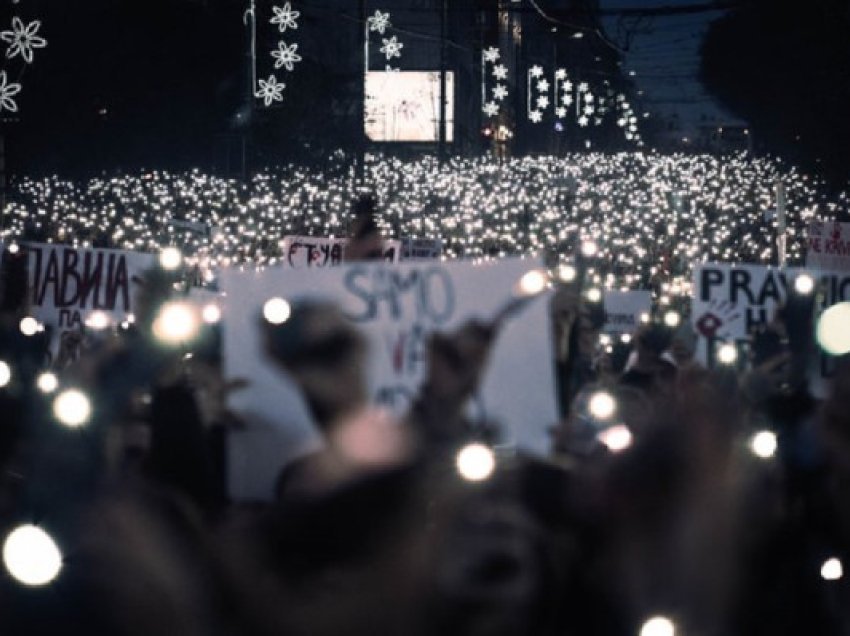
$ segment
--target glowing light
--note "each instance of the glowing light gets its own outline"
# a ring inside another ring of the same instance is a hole
[[[57,390],[59,383],[58,377],[53,372],[43,372],[37,378],[36,383],[39,390],[46,394],[52,393]]]
[[[19,328],[22,334],[29,337],[33,336],[41,330],[40,323],[35,318],[27,316],[22,319],[19,324]]]
[[[725,343],[719,347],[717,355],[719,362],[726,365],[732,365],[737,361],[738,357],[737,349],[734,344],[729,343]]]
[[[664,314],[663,322],[666,326],[670,328],[675,328],[679,326],[681,322],[681,318],[678,312],[674,311],[669,311]]]
[[[602,291],[596,288],[592,288],[587,291],[586,296],[589,301],[593,303],[598,303],[602,301],[603,296]]]
[[[822,579],[829,581],[835,581],[841,579],[843,576],[843,569],[842,562],[837,558],[833,557],[826,560],[822,565],[820,572]]]
[[[487,480],[494,472],[496,461],[493,451],[488,447],[482,444],[476,443],[472,443],[462,448],[457,455],[456,460],[456,466],[459,473],[466,480],[475,482]]]
[[[642,626],[640,632],[640,636],[675,636],[676,632],[674,623],[668,618],[661,616],[656,616],[647,620]]]
[[[44,586],[54,581],[59,574],[62,567],[62,555],[57,544],[51,536],[43,530],[33,525],[24,525],[18,527],[7,536],[3,546],[3,559],[6,569],[13,578],[24,585],[34,587]]]
[[[617,424],[602,431],[597,435],[597,439],[608,448],[611,452],[618,453],[628,449],[632,444],[633,440],[633,436],[629,428],[625,425],[621,424]]]
[[[775,456],[778,446],[778,442],[775,433],[768,431],[759,431],[750,439],[750,447],[753,454],[763,459],[769,459]]]
[[[525,296],[534,296],[545,290],[549,281],[548,275],[543,270],[532,270],[523,275],[519,282],[519,294]]]
[[[838,356],[850,353],[850,303],[842,302],[831,307],[824,311],[818,322],[816,335],[818,343],[829,354]]]
[[[806,295],[811,294],[815,286],[815,281],[813,277],[807,274],[799,274],[794,281],[794,288],[797,293],[801,295]]]
[[[0,388],[5,387],[10,383],[12,376],[12,371],[10,365],[4,361],[0,361]]]
[[[205,323],[210,324],[215,324],[220,322],[222,314],[219,306],[213,303],[205,305],[202,311],[202,318]]]
[[[103,330],[110,326],[110,317],[104,311],[94,311],[88,318],[85,323],[87,327],[96,330]]]
[[[154,336],[163,343],[174,345],[189,341],[197,335],[199,323],[194,307],[183,302],[171,302],[162,306],[152,326]]]
[[[597,254],[599,250],[597,244],[593,241],[588,240],[581,243],[581,252],[584,256],[589,258],[593,257]]]
[[[266,302],[263,308],[263,315],[268,322],[274,325],[279,325],[284,323],[291,317],[291,307],[289,303],[282,298],[276,297]]]
[[[87,423],[91,415],[91,404],[89,398],[81,391],[74,389],[68,389],[59,394],[55,399],[53,403],[53,411],[55,416],[59,422],[70,428],[78,428]]]
[[[609,420],[616,413],[616,401],[612,395],[606,391],[598,391],[591,396],[587,406],[590,413],[595,419],[602,420]]]
[[[577,273],[576,269],[571,265],[567,264],[563,264],[558,267],[557,272],[557,276],[560,281],[567,283],[573,282],[577,278]]]
[[[175,247],[166,247],[160,252],[159,261],[162,268],[166,270],[176,270],[181,266],[183,259],[181,251]]]

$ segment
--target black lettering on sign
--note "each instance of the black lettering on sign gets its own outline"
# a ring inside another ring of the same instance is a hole
[[[731,271],[731,276],[729,292],[729,301],[733,304],[739,303],[739,292],[746,296],[749,305],[755,304],[755,298],[750,288],[751,280],[751,275],[747,270],[738,269]]]
[[[33,271],[33,305],[38,306],[51,305],[58,309],[73,307],[80,309],[88,309],[90,299],[92,308],[109,311],[114,311],[120,302],[122,311],[129,312],[131,304],[128,269],[126,255],[111,253],[104,259],[104,253],[87,251],[81,255],[80,251],[70,248],[59,248],[52,248],[47,255],[45,267],[42,251],[34,248],[35,260]],[[104,260],[107,264],[104,277]]]
[[[712,297],[712,288],[723,285],[724,275],[723,271],[716,269],[703,268],[700,273],[700,300],[704,302],[710,301]]]

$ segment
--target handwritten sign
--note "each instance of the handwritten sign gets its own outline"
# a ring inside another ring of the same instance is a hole
[[[133,304],[137,289],[137,282],[144,272],[155,265],[156,257],[150,254],[106,249],[90,249],[48,244],[27,243],[22,246],[28,257],[28,271],[32,305],[34,316],[43,323],[62,330],[82,328],[88,316],[95,311],[103,312],[115,322],[120,322],[133,312]]]
[[[650,313],[652,304],[651,291],[615,291],[605,291],[604,298],[604,304],[606,319],[602,331],[610,334],[633,333],[641,324],[641,315]]]
[[[300,269],[329,267],[342,265],[345,257],[345,249],[348,239],[298,236],[287,236],[282,240],[283,262],[290,267]],[[401,252],[401,242],[393,240],[385,240],[383,246],[383,261],[396,263],[400,261]]]
[[[715,344],[721,342],[732,342],[740,345],[748,341],[748,334],[757,326],[768,323],[773,319],[776,308],[786,301],[789,287],[797,276],[806,270],[791,268],[780,269],[766,266],[751,265],[703,264],[694,269],[694,284],[695,296],[692,301],[692,316],[693,326],[699,339],[697,352],[699,359],[706,363]],[[822,292],[824,307],[850,300],[850,272],[828,272],[820,271],[815,277]]]
[[[809,224],[806,242],[807,248],[806,263],[808,267],[822,270],[837,271],[850,271],[850,223],[814,221]]]
[[[294,274],[285,267],[257,272],[222,271],[221,281],[227,298],[224,350],[227,377],[247,378],[252,386],[232,395],[230,407],[249,423],[246,436],[234,435],[231,450],[231,489],[235,498],[267,497],[282,463],[318,443],[310,418],[294,387],[267,362],[258,337],[257,322],[264,301],[278,295],[296,303],[300,298],[336,302],[349,320],[366,335],[370,350],[367,373],[372,399],[399,414],[406,412],[426,373],[426,348],[429,335],[436,330],[452,331],[471,319],[488,320],[503,306],[520,276],[540,264],[532,260],[508,259],[498,262],[475,265],[468,263],[355,264]],[[536,452],[548,451],[547,427],[557,420],[547,298],[538,298],[506,324],[500,332],[476,404],[487,416],[502,425],[506,442]],[[277,449],[273,465],[262,466],[247,459],[255,452],[268,453],[270,445]]]

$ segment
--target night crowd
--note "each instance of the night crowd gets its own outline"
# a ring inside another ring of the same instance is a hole
[[[850,634],[850,606],[844,572],[850,537],[850,369],[837,357],[828,397],[814,397],[809,370],[817,349],[817,290],[791,292],[771,323],[754,334],[746,361],[700,365],[687,319],[673,325],[661,318],[669,302],[685,305],[691,263],[701,260],[769,262],[773,229],[766,215],[777,175],[787,178],[789,226],[800,239],[806,219],[843,215],[847,201],[775,162],[738,158],[587,155],[581,158],[512,160],[507,166],[459,159],[452,172],[385,159],[371,166],[377,209],[361,202],[350,212],[356,177],[341,158],[339,172],[288,168],[284,177],[264,174],[243,185],[197,174],[94,180],[81,190],[57,180],[21,182],[4,224],[7,240],[76,241],[156,252],[169,243],[184,248],[188,266],[274,261],[277,239],[289,233],[353,236],[346,253],[350,261],[370,256],[382,236],[441,237],[448,257],[500,257],[525,251],[573,249],[575,276],[551,279],[552,357],[561,419],[550,423],[551,453],[538,457],[499,445],[500,422],[479,421],[465,408],[485,374],[499,324],[475,322],[430,337],[426,380],[406,415],[396,422],[368,405],[365,340],[332,304],[295,303],[285,320],[257,320],[268,359],[301,389],[324,444],[281,469],[272,502],[232,501],[227,488],[227,438],[243,424],[227,407],[227,396],[245,382],[222,375],[221,322],[204,323],[191,345],[171,346],[157,334],[160,311],[183,287],[186,269],[154,268],[139,286],[134,323],[115,330],[82,330],[74,355],[49,355],[51,330],[23,328],[30,314],[26,249],[4,251],[0,291],[0,536],[5,540],[0,585],[0,630],[4,634],[239,635],[410,634],[518,635],[579,634],[664,636],[668,635]],[[603,337],[604,310],[585,290],[603,285],[654,288],[658,311],[629,338]],[[42,559],[36,543],[13,555],[7,537],[20,526],[35,526],[52,536],[62,564],[49,580],[30,580],[14,563]],[[174,218],[212,228],[208,233],[176,229]],[[576,247],[592,237],[600,251],[584,258]],[[58,399],[69,387],[79,391],[64,411]],[[802,259],[802,241],[792,241],[791,259]]]

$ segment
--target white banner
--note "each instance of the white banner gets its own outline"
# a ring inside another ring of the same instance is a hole
[[[806,263],[808,267],[822,270],[835,271],[850,271],[850,223],[812,221],[809,226],[806,243],[807,247]]]
[[[632,333],[641,325],[641,315],[650,315],[652,300],[650,291],[606,291],[604,295],[604,304],[606,319],[602,332],[611,334]]]
[[[289,459],[314,447],[318,442],[307,411],[297,393],[280,372],[273,368],[262,350],[257,325],[262,306],[269,298],[280,296],[296,303],[299,299],[334,300],[367,338],[371,350],[368,366],[369,387],[375,400],[399,413],[405,412],[420,385],[426,370],[426,351],[429,334],[435,330],[452,331],[471,319],[490,320],[511,296],[512,288],[525,272],[540,265],[534,260],[508,259],[479,265],[461,262],[388,265],[368,263],[296,273],[284,268],[242,272],[231,268],[222,272],[221,280],[227,299],[224,351],[227,378],[247,378],[250,388],[233,394],[229,406],[249,423],[246,432],[233,434],[230,452],[232,496],[241,499],[268,498],[280,467]],[[501,329],[476,404],[487,417],[503,426],[505,442],[542,454],[550,448],[547,430],[557,419],[547,296],[535,300]],[[260,454],[271,461],[256,461],[255,452]]]
[[[345,247],[348,242],[347,238],[322,238],[299,236],[287,236],[282,240],[283,260],[284,264],[294,268],[319,268],[343,265],[345,254]],[[396,263],[400,261],[401,253],[401,242],[396,240],[384,240],[383,245],[383,260],[389,262]]]

